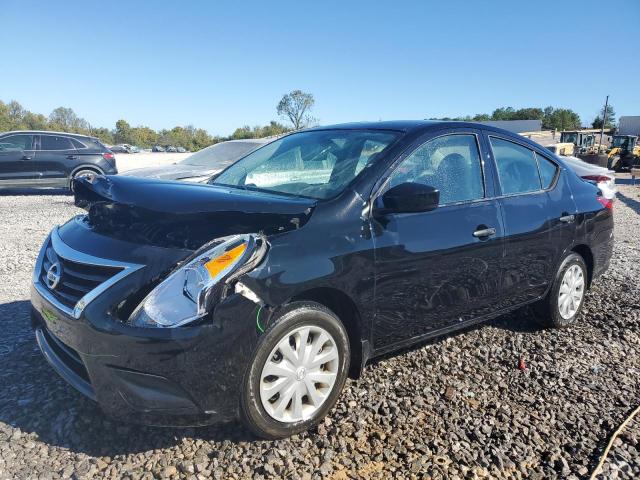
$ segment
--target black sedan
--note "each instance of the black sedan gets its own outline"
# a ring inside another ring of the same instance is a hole
[[[45,241],[34,269],[32,294],[33,324],[40,349],[53,368],[78,390],[99,403],[107,414],[125,421],[172,425],[195,425],[239,417],[257,435],[276,439],[305,429],[319,422],[337,401],[347,376],[357,377],[370,359],[530,304],[544,326],[565,327],[576,321],[591,283],[608,268],[613,246],[612,204],[593,184],[583,180],[540,145],[503,130],[472,123],[407,121],[352,124],[317,128],[285,136],[251,153],[205,185],[125,177],[100,177],[76,180],[76,204],[89,212],[53,230]]]
[[[162,179],[167,180],[179,180],[195,182],[203,181],[218,173],[250,152],[268,143],[274,139],[247,139],[243,140],[234,140],[218,143],[205,148],[174,164],[165,166],[140,168],[127,171],[123,175]]]

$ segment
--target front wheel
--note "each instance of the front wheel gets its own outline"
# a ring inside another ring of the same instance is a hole
[[[286,437],[307,429],[318,423],[335,404],[345,383],[349,366],[350,352],[348,336],[342,323],[336,315],[325,307],[314,302],[294,302],[286,307],[271,324],[260,340],[252,362],[245,375],[241,399],[241,417],[246,426],[259,437],[272,439]]]
[[[555,279],[547,296],[534,305],[534,310],[540,323],[548,327],[564,328],[572,324],[578,315],[583,305],[587,286],[587,269],[583,258],[578,254],[571,252],[565,257],[556,273]]]

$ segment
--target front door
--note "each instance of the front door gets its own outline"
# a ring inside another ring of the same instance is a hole
[[[33,135],[27,134],[15,134],[0,138],[0,186],[33,186],[32,183],[37,174],[37,167],[34,159],[33,140]]]
[[[440,190],[440,205],[430,212],[389,214],[372,220],[376,268],[376,312],[374,320],[374,348],[380,350],[410,339],[452,327],[488,313],[493,309],[500,294],[500,268],[503,251],[503,225],[498,203],[493,198],[492,182],[483,180],[492,172],[484,172],[480,151],[479,132],[471,130],[453,130],[430,136],[418,143],[416,148],[397,164],[373,202],[381,202],[381,196],[386,190],[402,183],[419,182]]]

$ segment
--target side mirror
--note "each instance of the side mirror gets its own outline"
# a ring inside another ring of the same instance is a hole
[[[397,213],[406,213],[425,212],[433,210],[438,207],[440,192],[433,187],[418,183],[403,183],[393,187],[384,193],[381,198],[383,205],[375,210],[380,214]]]

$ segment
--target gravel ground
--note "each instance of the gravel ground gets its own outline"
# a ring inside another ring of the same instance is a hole
[[[617,241],[611,269],[590,291],[581,320],[574,327],[561,331],[538,329],[526,309],[369,365],[360,381],[349,381],[336,407],[318,429],[280,441],[256,441],[236,424],[198,429],[160,429],[125,425],[107,420],[97,407],[59,379],[39,354],[29,327],[28,285],[37,251],[50,228],[77,213],[69,196],[52,193],[33,195],[0,194],[0,320],[4,329],[0,343],[0,478],[274,478],[585,478],[594,467],[610,435],[640,401],[640,287],[640,188],[624,185],[615,208]],[[618,439],[605,464],[605,478],[640,478],[640,419],[634,420]],[[517,369],[519,357],[527,364],[524,370]]]

